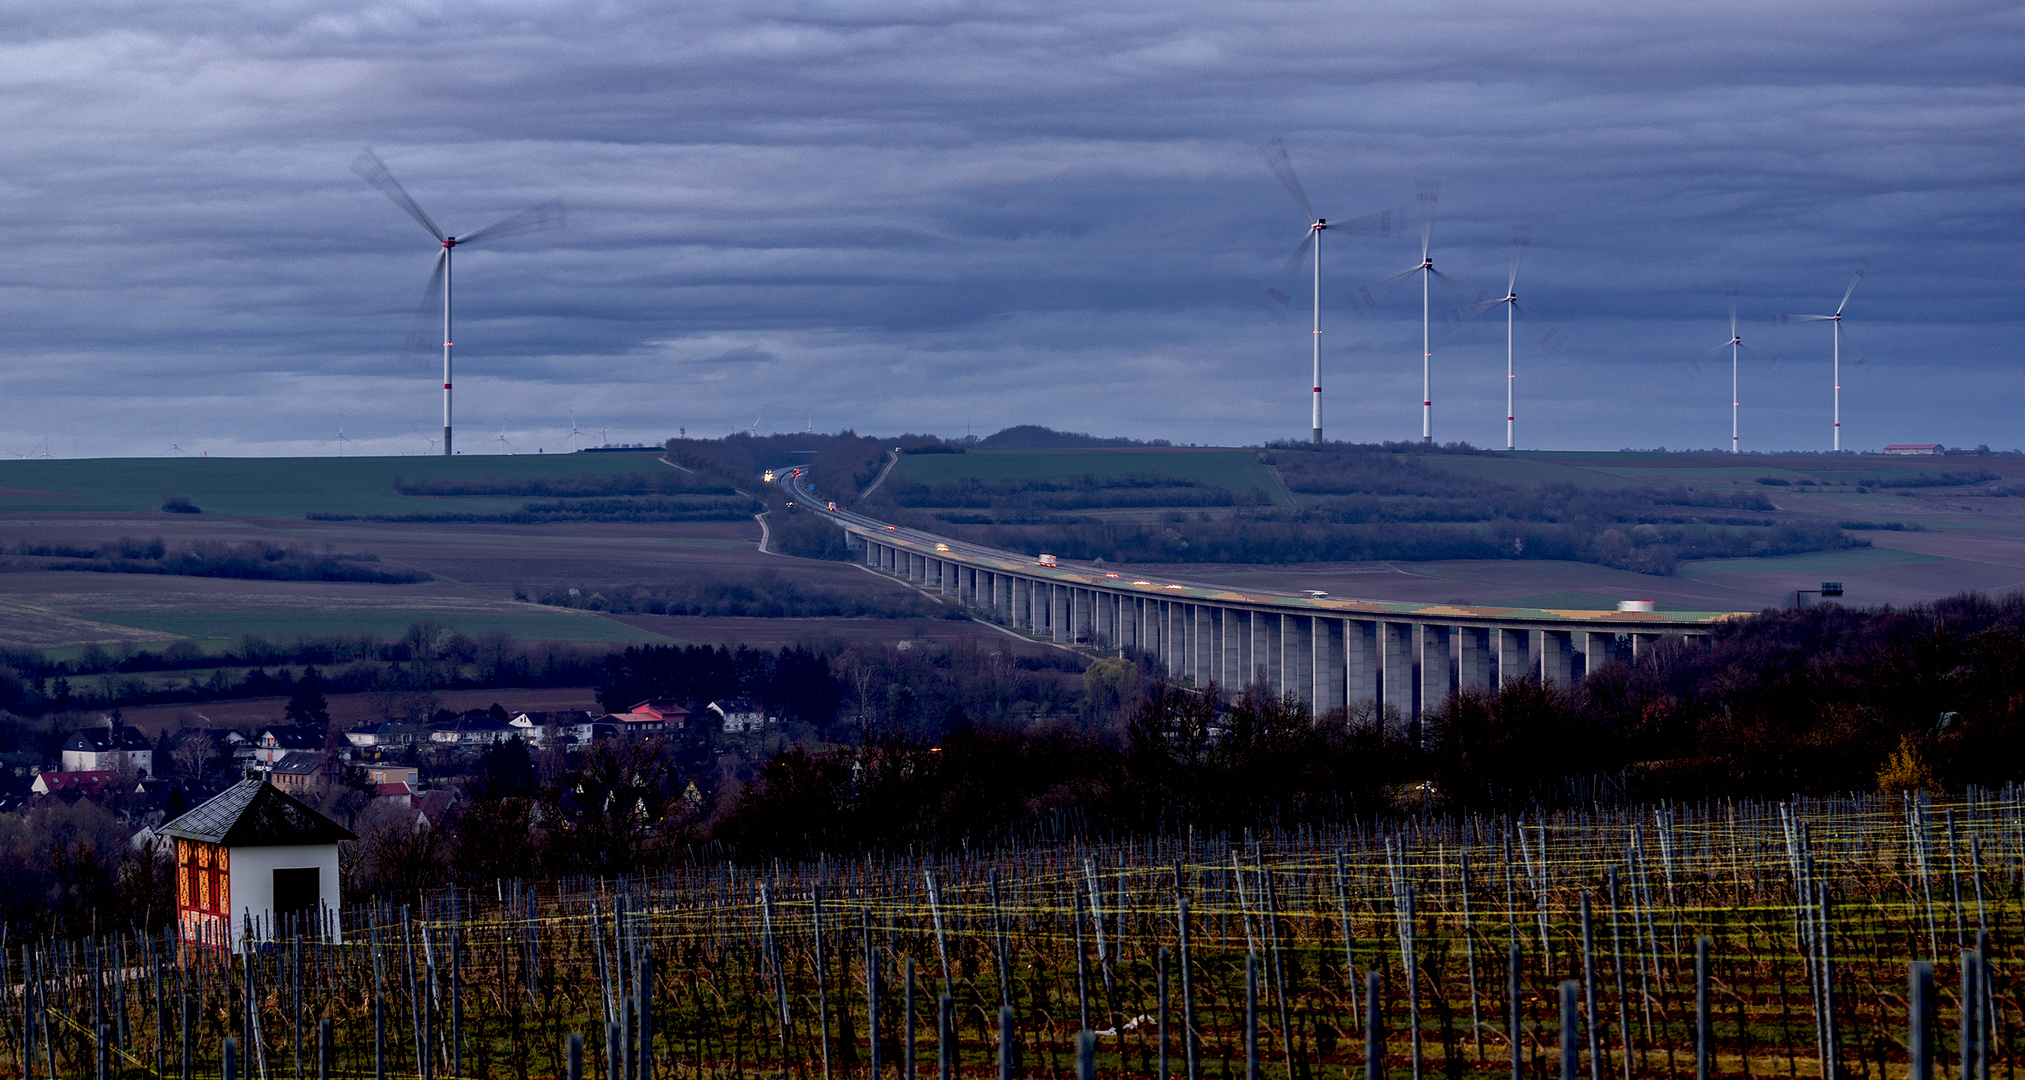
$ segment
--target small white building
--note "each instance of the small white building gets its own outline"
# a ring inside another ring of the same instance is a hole
[[[728,734],[756,733],[762,730],[767,720],[763,712],[756,704],[744,699],[738,699],[719,702],[713,701],[705,707],[720,718],[722,732]]]
[[[158,832],[174,841],[178,921],[184,941],[234,949],[248,936],[265,942],[295,935],[340,942],[339,844],[357,836],[264,780],[248,778],[174,820]]]
[[[129,763],[146,775],[155,775],[152,744],[134,727],[116,724],[108,717],[104,725],[77,729],[64,744],[61,751],[62,770],[81,772],[119,769]]]

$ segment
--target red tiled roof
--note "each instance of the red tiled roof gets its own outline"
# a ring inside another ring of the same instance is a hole
[[[62,791],[77,791],[87,794],[99,794],[116,780],[119,774],[117,770],[53,771],[38,773],[36,780],[44,789],[53,794]]]

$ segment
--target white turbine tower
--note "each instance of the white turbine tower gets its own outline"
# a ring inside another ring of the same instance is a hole
[[[1360,305],[1366,308],[1374,306],[1406,280],[1416,275],[1421,275],[1423,290],[1423,344],[1422,357],[1423,379],[1423,442],[1432,443],[1431,358],[1431,283],[1438,281],[1451,288],[1460,288],[1454,279],[1435,269],[1431,256],[1431,235],[1440,182],[1433,180],[1418,181],[1417,201],[1421,223],[1421,257],[1420,263],[1359,291]]]
[[[1701,355],[1695,366],[1699,371],[1699,361],[1713,358],[1728,350],[1732,361],[1731,402],[1732,436],[1732,454],[1740,453],[1739,426],[1739,413],[1740,403],[1738,361],[1740,351],[1745,349],[1739,333],[1738,310],[1738,290],[1733,286],[1725,289],[1729,314],[1730,336],[1726,342]]]
[[[454,248],[562,227],[567,216],[561,199],[544,202],[461,237],[446,235],[392,175],[383,162],[368,147],[352,162],[352,169],[410,215],[442,245],[423,300],[422,315],[426,318],[434,307],[437,291],[441,290],[443,393],[443,455],[453,456],[451,407],[452,367],[452,253]],[[411,335],[411,345],[418,342],[419,335]]]
[[[1332,225],[1325,219],[1316,217],[1281,140],[1276,138],[1261,146],[1260,152],[1268,167],[1283,184],[1309,222],[1306,235],[1284,267],[1280,278],[1286,279],[1299,267],[1313,246],[1313,272],[1311,414],[1312,439],[1317,445],[1323,441],[1322,394],[1320,371],[1320,233],[1332,229],[1382,236],[1390,235],[1393,225],[1394,211],[1386,211]],[[1267,294],[1281,310],[1290,303],[1288,296],[1274,288]]]
[[[1507,310],[1507,411],[1506,422],[1508,451],[1515,449],[1514,362],[1513,352],[1514,318],[1520,311],[1516,294],[1516,284],[1524,255],[1529,245],[1527,237],[1521,232],[1515,232],[1512,239],[1513,251],[1508,279],[1507,293],[1500,302]]]
[[[1856,287],[1866,274],[1870,262],[1866,260],[1860,260],[1841,301],[1832,314],[1780,316],[1778,321],[1785,323],[1791,320],[1830,322],[1832,327],[1833,355],[1833,451],[1840,452],[1840,442],[1840,346],[1849,338],[1842,327],[1843,313]]]
[[[572,449],[572,453],[577,452],[577,441],[579,437],[587,433],[581,430],[575,421],[573,408],[569,412],[570,420],[570,428],[569,437],[571,441]]]

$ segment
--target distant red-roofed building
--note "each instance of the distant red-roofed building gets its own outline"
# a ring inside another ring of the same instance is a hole
[[[31,787],[31,791],[39,795],[73,793],[94,797],[100,796],[116,787],[119,774],[116,770],[61,771],[52,770],[38,773]]]
[[[402,782],[385,782],[375,785],[375,800],[411,808],[414,801],[414,794],[409,784]]]
[[[689,710],[672,699],[649,699],[633,705],[626,713],[615,713],[606,719],[615,725],[623,735],[651,734],[680,727],[689,716]]]

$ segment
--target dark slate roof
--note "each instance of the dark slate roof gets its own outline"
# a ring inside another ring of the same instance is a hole
[[[95,726],[77,729],[62,748],[67,750],[103,753],[116,750],[139,751],[152,750],[152,744],[132,726],[121,726],[114,728]]]
[[[179,838],[221,844],[230,847],[333,843],[357,839],[356,835],[265,781],[248,778],[164,826],[159,833]]]
[[[314,775],[322,768],[324,761],[323,754],[301,751],[291,751],[273,765],[272,772],[293,775]]]
[[[263,736],[271,736],[279,748],[287,750],[317,750],[323,748],[327,733],[326,729],[301,725],[277,725],[263,729]]]

